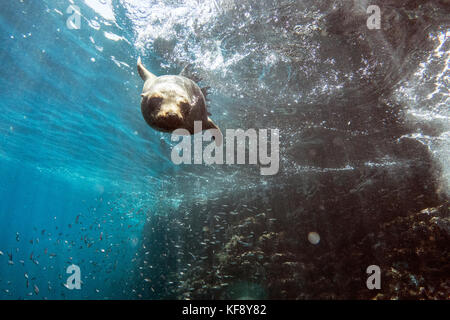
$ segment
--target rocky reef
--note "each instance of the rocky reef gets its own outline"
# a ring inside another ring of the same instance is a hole
[[[287,72],[285,68],[271,69],[270,76],[275,78],[272,87],[295,91],[296,96],[312,82],[307,80],[328,72],[320,69],[323,59],[339,57],[342,65],[329,67],[347,74],[349,81],[339,95],[320,99],[305,93],[310,101],[287,102],[277,98],[275,109],[261,115],[261,109],[246,107],[245,114],[238,117],[242,128],[280,128],[280,170],[278,175],[269,178],[259,176],[258,170],[235,166],[183,168],[189,175],[179,176],[168,187],[168,195],[179,194],[183,201],[178,208],[162,205],[160,210],[150,213],[143,234],[142,250],[138,254],[136,280],[138,298],[179,299],[450,299],[449,235],[450,221],[448,199],[442,179],[442,164],[437,161],[429,146],[412,137],[421,136],[440,137],[447,129],[420,121],[419,125],[410,123],[407,103],[396,97],[396,90],[407,85],[410,77],[438,44],[430,34],[442,31],[448,23],[443,22],[447,1],[399,1],[378,2],[386,16],[380,33],[369,32],[361,19],[367,17],[364,10],[361,16],[351,3],[346,1],[338,8],[325,10],[315,33],[308,37],[298,32],[289,35],[289,41],[280,38],[279,50],[286,58],[289,68],[301,70],[310,60],[302,54],[314,43],[321,54],[318,60],[311,58],[318,68],[307,79],[301,72],[287,84],[280,82]],[[277,30],[296,23],[305,11],[301,8],[294,10],[300,1],[276,9],[281,19],[270,18],[266,24]],[[381,289],[367,288],[367,267],[377,265],[381,272]],[[367,79],[364,72],[358,77],[351,70],[362,70],[369,65],[374,68]],[[259,94],[255,95],[255,106],[269,100]],[[256,76],[245,82],[259,84]],[[267,44],[278,49],[276,41]],[[252,94],[247,86],[246,94]]]
[[[450,236],[450,223],[448,203],[437,207],[429,208],[407,216],[399,217],[381,225],[358,242],[340,250],[320,250],[321,243],[315,245],[307,241],[307,234],[302,232],[294,233],[278,231],[273,220],[273,226],[267,230],[261,226],[267,225],[267,214],[261,214],[243,219],[238,225],[232,228],[232,235],[221,251],[217,252],[211,269],[203,269],[200,263],[177,280],[182,284],[177,290],[179,299],[236,299],[240,298],[271,299],[448,299],[450,292],[450,254],[449,250]],[[371,265],[378,265],[381,270],[381,289],[369,290],[366,285],[367,277],[366,268]]]

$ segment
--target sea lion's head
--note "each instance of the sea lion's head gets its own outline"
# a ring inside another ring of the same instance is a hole
[[[185,129],[190,134],[194,134],[202,130],[216,129],[218,132],[219,139],[215,139],[217,144],[221,146],[222,140],[222,134],[217,126],[208,116],[205,100],[204,89],[200,89],[192,80],[183,76],[167,75],[158,77],[146,69],[139,58],[137,65],[137,69],[140,76],[144,81],[143,91],[142,92],[141,111],[145,120],[150,126],[159,131],[172,132],[178,129]],[[202,125],[198,128],[194,127],[196,121],[201,121]]]
[[[145,120],[149,125],[162,131],[171,132],[179,128],[183,128],[185,126],[185,122],[191,110],[191,102],[189,98],[181,88],[168,82],[165,82],[160,85],[156,84],[152,86],[152,90],[142,94],[141,110]]]

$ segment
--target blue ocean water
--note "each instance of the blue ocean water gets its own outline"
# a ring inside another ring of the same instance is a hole
[[[81,30],[69,30],[66,26],[68,1],[13,1],[1,5],[0,25],[2,61],[5,65],[1,78],[1,185],[1,252],[1,298],[78,298],[127,297],[118,287],[123,287],[127,281],[126,277],[145,217],[137,212],[151,205],[140,202],[140,194],[154,187],[144,177],[156,177],[172,163],[162,160],[158,149],[159,135],[149,129],[141,119],[139,105],[140,79],[132,74],[133,67],[121,68],[116,65],[112,56],[117,60],[126,61],[134,67],[137,54],[132,45],[125,41],[112,41],[104,37],[103,32],[123,32],[115,25],[98,30],[89,26],[87,21],[96,21],[102,18],[93,10],[84,4]],[[68,263],[77,263],[83,272],[82,276],[90,278],[83,292],[67,290],[64,286]],[[13,266],[7,263],[8,253],[12,254]],[[27,296],[34,293],[34,284],[39,288],[39,295]],[[93,41],[103,50],[95,50]]]
[[[417,186],[423,177],[436,175],[441,193],[448,189],[448,27],[436,28],[427,35],[429,50],[412,57],[403,54],[417,52],[405,44],[378,46],[368,40],[361,52],[354,51],[358,44],[344,39],[354,32],[352,23],[343,22],[343,30],[328,28],[318,23],[332,11],[332,5],[324,3],[281,1],[278,6],[265,1],[204,1],[76,0],[10,0],[0,4],[0,178],[0,299],[118,299],[174,297],[157,285],[140,297],[137,292],[144,280],[138,280],[144,266],[146,224],[153,217],[179,210],[217,213],[219,209],[206,206],[221,198],[221,210],[250,203],[260,210],[286,203],[279,211],[304,212],[286,204],[297,199],[314,202],[304,223],[323,230],[323,236],[344,241],[332,229],[336,216],[329,216],[329,225],[322,226],[322,209],[342,205],[353,210],[368,209],[360,214],[388,216],[392,213],[372,205],[370,191],[366,186],[377,181],[396,181],[401,187],[385,187],[401,208],[414,196],[417,210],[435,203],[433,197]],[[278,178],[260,176],[258,168],[247,166],[177,166],[170,161],[171,143],[169,135],[153,130],[143,120],[140,109],[142,84],[135,67],[139,55],[150,70],[158,75],[178,73],[187,63],[199,72],[204,84],[212,87],[209,109],[215,121],[224,128],[280,128],[282,135],[281,172]],[[65,286],[68,266],[73,264],[81,268],[82,290],[68,290]],[[73,13],[66,12],[71,4],[81,9],[80,29],[68,29],[67,22]],[[368,108],[365,99],[383,105],[375,112]],[[392,100],[371,99],[380,92]],[[360,197],[348,199],[343,195],[361,193]],[[180,261],[174,270],[185,270]],[[339,200],[328,205],[327,201],[334,197]],[[364,179],[352,185],[351,180]]]

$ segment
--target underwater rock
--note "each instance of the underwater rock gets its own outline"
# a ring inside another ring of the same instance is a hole
[[[359,241],[346,247],[329,249],[321,252],[307,250],[308,242],[304,243],[297,253],[267,245],[267,241],[280,242],[280,238],[289,237],[291,234],[270,232],[255,233],[254,249],[239,244],[246,235],[239,233],[239,222],[232,228],[234,233],[212,260],[212,266],[207,261],[201,262],[185,272],[170,276],[179,285],[172,294],[181,299],[233,299],[237,293],[234,284],[252,281],[253,285],[257,285],[259,296],[272,299],[447,299],[450,293],[450,282],[447,277],[450,272],[449,231],[450,219],[448,203],[435,207],[429,208],[380,224],[375,231],[368,234]],[[365,271],[368,266],[375,264],[381,268],[381,290],[369,290],[366,286],[367,275]]]
[[[243,124],[255,127],[275,126],[284,128],[280,133],[291,138],[281,142],[283,153],[280,174],[267,183],[245,171],[224,171],[231,176],[242,173],[251,188],[242,192],[235,185],[212,199],[198,199],[198,189],[193,187],[192,176],[204,174],[205,167],[174,184],[186,200],[179,212],[162,212],[168,217],[151,219],[144,230],[147,248],[153,248],[149,261],[158,266],[151,270],[141,262],[145,278],[157,279],[153,287],[159,294],[154,296],[145,285],[147,297],[190,299],[222,299],[249,296],[248,288],[255,288],[258,297],[276,299],[398,299],[416,298],[439,299],[449,296],[449,256],[448,243],[449,227],[447,203],[436,193],[438,169],[427,146],[416,140],[401,138],[414,132],[405,119],[405,106],[392,97],[394,90],[405,83],[433,48],[429,25],[439,26],[445,11],[437,12],[434,7],[443,1],[382,1],[383,17],[382,30],[371,32],[366,27],[367,12],[360,11],[348,16],[356,2],[343,2],[330,13],[330,4],[323,4],[328,14],[321,21],[330,41],[317,40],[319,59],[332,58],[341,66],[333,71],[344,71],[352,81],[344,83],[344,95],[332,96],[330,100],[312,101],[310,107],[304,102],[289,106],[292,114],[269,113],[261,117],[259,108],[248,109],[241,119]],[[289,68],[300,69],[309,61],[304,49],[296,47],[300,35],[292,33],[288,41],[282,39],[279,52],[290,59]],[[381,270],[381,290],[368,290],[366,268],[377,264]],[[307,238],[313,229],[320,235],[318,245],[311,245]],[[288,89],[305,79],[301,73],[287,84]],[[377,66],[366,75],[352,72],[363,69],[369,65]],[[332,48],[338,43],[342,56]],[[281,78],[278,74],[271,69],[270,76]],[[268,21],[275,26],[282,22]],[[166,279],[160,278],[160,274],[167,274]]]

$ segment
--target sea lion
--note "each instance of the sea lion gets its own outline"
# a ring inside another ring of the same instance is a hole
[[[190,79],[182,75],[166,75],[158,77],[146,69],[142,63],[139,56],[137,64],[138,72],[141,78],[145,81],[142,92],[141,111],[144,118],[148,125],[159,131],[168,132],[172,132],[177,129],[186,129],[191,135],[196,133],[194,128],[194,121],[201,121],[202,125],[201,130],[217,129],[220,136],[216,141],[216,144],[221,145],[222,139],[222,135],[217,125],[208,117],[208,113],[206,107],[206,101],[204,93],[196,83]]]

